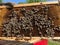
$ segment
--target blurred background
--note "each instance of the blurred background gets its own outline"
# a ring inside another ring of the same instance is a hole
[[[59,1],[57,0],[0,0],[0,4],[2,2],[6,3],[7,2],[18,3],[16,4],[23,3],[28,3],[37,2],[41,2],[52,1]]]

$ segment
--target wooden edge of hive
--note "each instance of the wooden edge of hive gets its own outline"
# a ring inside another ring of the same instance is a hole
[[[56,2],[44,2],[40,3],[42,2],[36,3],[30,3],[22,4],[18,4],[14,5],[15,8],[18,7],[30,6],[34,6],[44,4],[44,5],[47,4],[58,4],[58,1],[54,1]],[[0,8],[7,8],[7,6],[0,6]]]

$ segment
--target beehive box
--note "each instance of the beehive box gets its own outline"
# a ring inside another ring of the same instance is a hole
[[[36,3],[26,4],[22,4],[14,5],[14,10],[17,10],[15,11],[19,10],[24,7],[25,8],[28,10],[34,7],[37,7],[39,9],[43,3],[44,6],[45,5],[49,5],[50,6],[49,11],[49,15],[52,19],[54,15],[56,19],[54,19],[54,22],[55,26],[58,25],[60,25],[60,5],[59,7],[58,2],[43,2],[42,4],[40,3]],[[0,31],[1,34],[0,35],[1,37],[2,32],[1,32],[2,30],[1,25],[2,27],[2,24],[5,19],[5,17],[4,19],[5,15],[8,15],[10,11],[8,10],[6,6],[0,6],[0,29],[1,27]],[[55,36],[60,36],[60,32],[58,31],[57,30]],[[35,30],[33,30],[35,36],[37,36],[37,31]],[[22,14],[18,12],[19,15],[22,16]],[[36,33],[35,34],[35,32],[36,32]],[[58,34],[58,32],[59,32],[59,33]]]

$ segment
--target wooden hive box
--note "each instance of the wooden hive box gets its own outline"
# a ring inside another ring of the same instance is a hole
[[[50,10],[49,17],[50,15],[53,19],[52,15],[53,16],[57,17],[56,18],[54,21],[55,26],[56,25],[60,25],[60,5],[59,7],[58,2],[42,2],[43,5],[48,4],[46,5],[50,5],[50,9],[48,10]],[[41,6],[41,2],[37,3],[33,3],[27,4],[20,4],[14,5],[14,10],[19,10],[23,7],[27,9],[27,10],[32,8],[33,7],[37,7],[35,6],[40,7]],[[1,28],[2,24],[4,20],[4,16],[8,13],[9,13],[9,12],[6,6],[0,6],[0,28]],[[17,13],[21,16],[23,15],[21,13]],[[58,32],[57,31],[56,36],[58,36]],[[0,32],[1,33],[3,33],[1,31],[2,29],[0,29]],[[60,37],[60,32],[59,35]],[[35,30],[34,32],[36,32]],[[0,33],[0,37],[1,35]]]

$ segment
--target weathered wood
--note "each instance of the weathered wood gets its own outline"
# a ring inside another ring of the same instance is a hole
[[[44,37],[32,37],[32,39],[27,41],[30,42],[28,43],[34,43],[41,40],[42,38],[45,39],[50,39],[48,40],[52,39],[57,40],[55,39],[60,39],[60,37],[53,37],[55,38],[48,37],[50,38]],[[12,37],[0,37],[0,40],[9,40],[7,41],[11,40],[9,41],[17,41],[15,40],[17,38],[15,37],[10,38]],[[17,40],[18,41],[22,42],[26,42],[26,40],[24,40],[25,39],[29,39],[31,37],[23,37],[25,38],[22,40]]]
[[[54,2],[44,2],[40,3],[42,2],[37,3],[33,3],[25,4],[17,4],[13,6],[17,8],[18,7],[30,6],[34,6],[44,4],[58,4],[58,1]],[[0,6],[0,8],[6,8],[6,6]]]

